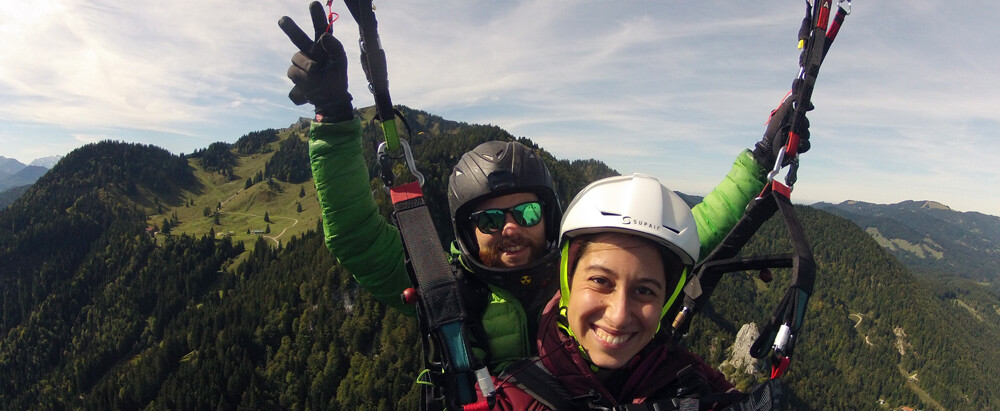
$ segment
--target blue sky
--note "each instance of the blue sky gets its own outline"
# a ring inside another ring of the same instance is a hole
[[[444,1],[376,1],[383,45],[388,55],[390,86],[394,102],[464,122],[497,125],[518,136],[531,138],[561,159],[598,158],[623,173],[644,172],[659,176],[671,189],[702,195],[724,175],[737,152],[759,140],[767,115],[786,92],[797,71],[796,32],[805,8],[802,1],[738,3],[727,1]],[[181,0],[136,3],[119,0],[18,0],[0,4],[0,153],[27,163],[36,158],[64,154],[84,144],[109,139],[158,145],[176,153],[188,153],[216,141],[233,142],[248,131],[284,127],[311,113],[308,106],[294,107],[286,97],[291,84],[284,75],[294,49],[275,23],[284,14],[308,25],[307,1],[264,1]],[[820,74],[810,115],[813,150],[804,154],[793,198],[800,202],[857,200],[888,204],[910,199],[938,201],[958,210],[1000,215],[1000,138],[1000,76],[1000,31],[992,17],[1000,14],[997,2],[857,1]],[[359,107],[373,104],[358,63],[357,28],[341,2],[333,4],[342,17],[333,30],[344,42],[350,59],[351,90]]]

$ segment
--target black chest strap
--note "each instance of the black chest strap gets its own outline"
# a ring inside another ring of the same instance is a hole
[[[580,409],[580,404],[574,402],[571,396],[558,379],[549,372],[541,362],[537,356],[516,361],[509,366],[510,373],[508,381],[513,383],[551,410],[558,411]]]
[[[730,404],[722,411],[765,411],[780,410],[782,391],[780,380],[776,379],[770,379],[759,385],[749,393],[723,393],[709,394],[698,397],[683,397],[651,401],[640,404],[628,404],[616,406],[613,410],[618,411],[670,411],[674,410],[687,411],[712,410],[716,404]]]
[[[771,379],[760,385],[749,393],[712,393],[710,384],[690,365],[679,371],[674,382],[658,392],[666,394],[669,398],[648,401],[638,404],[622,404],[612,407],[600,406],[592,395],[579,397],[574,397],[566,390],[558,379],[548,371],[537,357],[517,361],[508,368],[510,375],[502,376],[539,402],[548,408],[557,411],[586,409],[612,411],[670,411],[675,410],[688,411],[711,410],[718,404],[729,405],[724,411],[767,411],[780,409],[782,391],[779,379]]]
[[[479,383],[481,391],[488,396],[492,396],[493,389],[486,367],[479,363],[471,352],[465,323],[468,318],[460,285],[442,248],[418,183],[414,182],[391,188],[395,222],[400,232],[412,281],[417,287],[417,311],[424,344],[425,357],[434,387],[424,394],[424,404],[438,402],[443,398],[448,408],[459,409],[476,401],[475,384]]]

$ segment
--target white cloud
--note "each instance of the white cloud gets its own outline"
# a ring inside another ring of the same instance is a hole
[[[78,142],[86,144],[95,143],[106,140],[114,140],[115,137],[104,135],[96,135],[74,134],[73,139]]]
[[[718,181],[739,149],[750,146],[760,137],[767,114],[788,88],[796,70],[795,34],[803,11],[801,3],[756,3],[751,9],[720,0],[698,2],[512,1],[377,1],[382,42],[388,55],[390,85],[395,102],[460,121],[497,124],[516,135],[529,137],[563,158],[596,157],[623,171],[647,171],[678,182],[672,188],[703,192]],[[220,140],[230,141],[251,130],[283,126],[310,113],[310,106],[293,107],[285,97],[292,83],[283,75],[294,48],[275,23],[284,14],[308,26],[307,1],[233,3],[215,0],[132,3],[110,0],[52,1],[24,0],[0,5],[0,138],[27,147],[22,134],[38,132],[65,144],[81,144],[71,135],[131,138],[186,152]],[[812,114],[814,150],[805,154],[797,195],[827,201],[926,198],[1000,214],[1000,197],[980,185],[997,181],[1000,169],[992,158],[1000,149],[994,131],[1000,120],[994,109],[1000,104],[998,28],[991,20],[1000,7],[993,3],[858,2],[821,71]],[[351,89],[358,107],[372,104],[358,60],[357,27],[341,3],[335,2],[341,16],[333,30],[347,48]]]

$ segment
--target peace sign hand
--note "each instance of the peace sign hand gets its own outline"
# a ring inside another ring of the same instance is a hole
[[[348,91],[346,54],[340,41],[327,31],[328,24],[322,5],[315,0],[309,7],[315,33],[314,41],[287,15],[278,20],[278,25],[300,51],[294,54],[287,75],[295,85],[289,93],[289,99],[298,106],[309,102],[314,105],[318,121],[333,122],[353,119],[352,97]]]

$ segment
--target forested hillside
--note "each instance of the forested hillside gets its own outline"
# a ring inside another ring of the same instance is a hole
[[[219,142],[188,157],[174,156],[156,147],[110,142],[88,145],[67,156],[7,210],[0,211],[0,409],[416,409],[419,344],[415,321],[383,307],[357,286],[325,248],[315,220],[304,222],[310,229],[275,242],[259,235],[249,244],[216,233],[236,226],[234,203],[275,210],[291,197],[308,211],[317,206],[310,180],[297,184],[288,181],[301,165],[302,136],[302,122],[289,128],[248,134],[235,144]],[[955,310],[947,298],[929,291],[869,236],[847,220],[805,207],[798,208],[820,266],[807,320],[786,381],[795,407],[801,409],[888,409],[904,405],[930,409],[985,409],[998,407],[998,376],[982,364],[999,364],[995,347],[999,332],[966,310]],[[484,141],[516,139],[498,127],[456,123],[403,107],[419,169],[428,177],[424,189],[444,242],[452,238],[444,190],[450,170],[462,153]],[[779,299],[787,278],[778,269],[770,286],[738,274],[724,280],[707,311],[695,321],[688,343],[717,367],[728,356],[726,351],[742,323],[763,321]],[[616,173],[597,160],[559,161],[539,148],[555,177],[563,202],[592,180]],[[771,222],[750,246],[750,252],[788,250],[781,225]],[[366,155],[371,159],[381,134],[369,108],[363,111]],[[149,236],[146,223],[180,215],[174,235]],[[224,205],[209,200],[215,192],[247,197]],[[274,169],[274,183],[257,185],[256,175]],[[383,210],[388,210],[382,190],[373,190]],[[755,377],[741,376],[740,384],[750,384]]]
[[[970,314],[984,325],[996,329],[1000,328],[1000,244],[1000,217],[974,212],[959,212],[933,201],[906,201],[895,204],[875,204],[856,201],[847,201],[839,204],[820,203],[815,206],[851,220],[871,236],[884,248],[910,269],[922,281],[923,285],[954,310]]]
[[[24,185],[15,187],[0,191],[0,209],[6,208],[27,191],[30,185]]]
[[[878,407],[883,400],[885,407],[910,406],[929,409],[990,409],[1000,404],[1000,377],[981,364],[1000,364],[1000,355],[995,348],[1000,332],[965,310],[955,310],[952,304],[926,288],[897,260],[888,254],[869,236],[850,221],[808,207],[799,206],[796,210],[810,240],[818,267],[814,292],[809,304],[809,312],[785,382],[789,383],[796,409],[865,409]],[[768,286],[750,276],[730,274],[715,292],[708,312],[694,326],[690,344],[716,364],[720,364],[741,325],[750,322],[760,323],[768,318],[788,285],[787,270],[774,270],[775,281]],[[781,253],[792,250],[783,223],[773,218],[761,230],[743,254]]]

